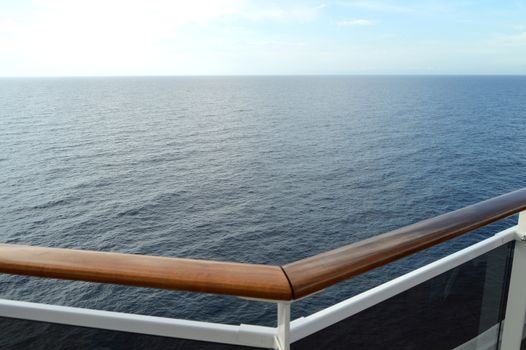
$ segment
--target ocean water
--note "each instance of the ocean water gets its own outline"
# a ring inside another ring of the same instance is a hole
[[[242,77],[84,78],[0,79],[0,242],[242,262],[281,264],[344,245],[526,186],[526,77],[502,76],[344,76],[310,77]],[[273,305],[235,298],[110,285],[1,275],[0,297],[13,299],[219,322],[273,324],[275,315]],[[303,316],[488,236],[493,230],[482,230],[353,279],[294,305],[294,315]]]

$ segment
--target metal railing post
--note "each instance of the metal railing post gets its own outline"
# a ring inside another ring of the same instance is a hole
[[[275,349],[278,350],[290,350],[290,318],[291,302],[280,302],[276,304],[278,308],[277,313],[277,333]]]
[[[526,211],[522,211],[519,215],[519,221],[517,229],[517,238],[515,246],[508,298],[502,336],[501,350],[519,350],[521,346],[526,310]]]

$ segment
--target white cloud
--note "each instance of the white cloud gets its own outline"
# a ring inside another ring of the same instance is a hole
[[[197,61],[207,58],[211,61],[206,67],[216,64],[213,55],[226,50],[217,43],[226,42],[225,46],[230,45],[243,29],[232,25],[237,21],[263,21],[302,22],[315,20],[324,6],[292,2],[260,2],[248,0],[199,0],[183,1],[161,0],[92,0],[88,1],[72,0],[33,0],[32,5],[21,19],[3,18],[0,4],[0,75],[92,75],[133,74],[137,72],[147,72],[169,70],[183,75]]]
[[[241,16],[251,20],[261,21],[263,20],[286,21],[311,21],[316,19],[325,5],[314,5],[310,6],[302,4],[294,4],[285,6],[281,3],[273,4],[269,2],[245,2],[245,3],[239,14]]]
[[[253,42],[253,45],[257,47],[276,47],[287,48],[287,49],[294,48],[305,47],[308,45],[304,42],[293,41],[277,40],[257,40]]]
[[[341,20],[336,22],[337,25],[343,27],[362,26],[370,26],[374,24],[374,22],[366,19],[354,19],[350,20]]]
[[[1,32],[0,39],[13,43],[6,55],[18,55],[29,59],[35,63],[68,66],[72,65],[93,67],[101,64],[112,65],[117,64],[126,66],[133,62],[140,62],[149,56],[158,54],[162,48],[158,43],[166,37],[172,38],[179,34],[183,25],[204,24],[218,18],[236,13],[238,0],[194,0],[190,2],[174,2],[166,0],[156,0],[146,3],[142,1],[124,0],[106,1],[102,0],[80,1],[58,0],[36,0],[33,12],[17,22],[4,22],[4,26],[8,25],[11,30]]]
[[[526,32],[523,32],[521,33],[509,35],[505,35],[500,37],[503,41],[506,41],[514,43],[521,43],[526,44]]]
[[[410,7],[402,6],[395,3],[389,2],[385,2],[373,0],[358,0],[356,1],[342,1],[338,3],[342,5],[354,7],[374,11],[384,12],[403,13],[410,13],[416,10]]]

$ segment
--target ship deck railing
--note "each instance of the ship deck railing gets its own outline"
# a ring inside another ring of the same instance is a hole
[[[525,347],[526,281],[526,189],[522,189],[317,255],[280,266],[174,258],[69,249],[0,244],[0,273],[137,286],[200,293],[211,293],[258,300],[276,304],[277,318],[275,327],[242,324],[236,325],[168,318],[11,300],[0,300],[0,317],[5,318],[187,340],[185,349],[201,348],[206,343],[206,349],[233,349],[256,348],[285,350],[292,349],[332,349],[361,348],[366,349],[385,348],[421,348],[427,339],[430,343],[429,349],[493,349],[518,350]],[[518,224],[493,234],[488,238],[313,314],[291,320],[291,306],[296,302],[343,281],[489,225],[518,213]],[[388,333],[403,332],[405,322],[410,329],[406,332],[419,332],[418,340],[409,340],[406,345],[395,346],[397,339]],[[363,344],[364,339],[369,339],[370,344]],[[384,321],[391,328],[386,331]]]

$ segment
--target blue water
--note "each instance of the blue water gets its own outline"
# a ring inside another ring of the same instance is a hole
[[[526,186],[526,77],[500,76],[433,77],[249,77],[0,79],[0,242],[246,262],[281,264],[331,249]],[[147,314],[236,323],[273,323],[273,305],[234,298],[107,285],[10,276],[0,277],[0,297]],[[487,229],[377,270],[299,303],[293,311],[298,315],[307,314],[489,235]]]

